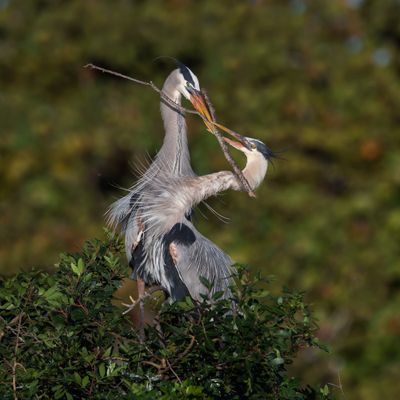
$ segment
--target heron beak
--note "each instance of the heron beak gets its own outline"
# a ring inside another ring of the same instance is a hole
[[[223,140],[230,145],[235,148],[243,152],[247,147],[241,143],[230,139],[225,137],[223,137]]]
[[[234,131],[214,121],[213,120],[209,109],[203,93],[200,91],[195,90],[191,90],[190,93],[191,97],[190,100],[195,109],[200,113],[207,128],[209,132],[213,133],[216,127],[224,131],[236,139],[241,143],[248,149],[251,149],[250,145],[248,141],[245,137]]]
[[[193,106],[201,115],[204,119],[204,121],[209,131],[212,126],[212,125],[206,122],[211,121],[212,121],[211,113],[210,112],[207,106],[204,96],[201,91],[194,90],[190,90],[190,100]]]
[[[227,133],[233,137],[238,140],[241,147],[242,148],[243,146],[251,151],[251,147],[249,142],[247,138],[232,130],[218,123],[214,123],[216,127]],[[234,143],[239,143],[228,139],[224,137],[224,140],[228,143],[237,148],[239,148],[232,144]]]

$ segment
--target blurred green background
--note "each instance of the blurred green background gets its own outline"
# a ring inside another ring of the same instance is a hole
[[[338,397],[349,399],[395,398],[400,391],[400,88],[400,1],[393,0],[281,1],[197,1],[191,0],[113,1],[32,1],[0,0],[0,273],[8,274],[34,266],[51,270],[59,252],[78,250],[86,238],[103,236],[104,214],[109,204],[134,182],[132,166],[148,154],[154,155],[161,143],[163,134],[157,94],[147,88],[81,68],[89,61],[160,85],[174,66],[169,61],[153,61],[160,55],[175,56],[191,68],[208,91],[222,123],[246,135],[262,139],[285,159],[276,161],[254,201],[242,193],[226,193],[210,203],[232,222],[224,225],[208,212],[197,213],[197,227],[237,260],[276,277],[276,285],[305,290],[320,320],[320,338],[331,345],[332,351],[322,368],[314,353],[304,356],[300,373],[312,381],[327,381],[339,385],[339,375],[343,390],[337,390]],[[205,130],[198,118],[187,116],[193,167],[200,174],[228,168],[216,141]]]

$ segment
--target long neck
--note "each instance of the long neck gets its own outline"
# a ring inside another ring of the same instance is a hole
[[[241,185],[236,176],[230,171],[219,172],[203,176],[184,179],[175,186],[179,189],[176,193],[170,192],[179,204],[175,206],[183,212],[195,206],[208,198],[228,189],[239,191],[243,190]],[[267,171],[268,163],[260,153],[247,155],[247,162],[245,167],[242,171],[250,186],[254,190],[259,186],[265,177]]]
[[[157,157],[162,163],[164,172],[172,173],[172,175],[185,176],[193,176],[193,171],[190,162],[190,156],[188,146],[186,124],[184,114],[176,110],[170,105],[161,99],[160,108],[165,131],[165,135],[163,144],[157,156]],[[165,94],[179,105],[181,104],[181,94],[169,85],[168,81],[164,84],[163,91]]]
[[[187,180],[188,184],[190,182],[196,188],[194,196],[196,204],[212,196],[229,189],[239,191],[243,190],[242,186],[237,177],[231,171],[223,171],[221,172],[215,173]],[[266,175],[268,164],[265,158],[259,153],[255,153],[247,156],[247,160],[245,168],[241,171],[248,182],[252,190],[256,189],[261,183]]]
[[[247,180],[252,190],[256,189],[260,185],[264,179],[267,172],[268,166],[268,162],[261,153],[255,153],[247,157],[247,162],[245,167],[242,172],[244,176]],[[241,190],[241,185],[239,189],[235,190]]]
[[[182,177],[176,176],[167,180],[161,178],[163,177],[156,176],[154,182],[159,191],[156,197],[153,192],[145,201],[150,211],[145,212],[145,218],[149,224],[158,224],[163,229],[171,229],[171,224],[175,224],[178,221],[184,221],[188,210],[189,210],[208,198],[219,193],[229,189],[240,191],[242,187],[236,176],[230,171],[223,171],[202,176],[186,177]],[[263,157],[252,154],[248,157],[246,166],[243,170],[244,175],[248,181],[252,189],[255,189],[261,182],[265,176],[267,169],[267,162]],[[158,209],[161,212],[153,212]]]

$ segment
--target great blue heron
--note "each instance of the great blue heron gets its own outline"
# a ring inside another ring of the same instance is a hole
[[[155,159],[138,181],[130,190],[128,194],[111,205],[108,215],[108,222],[113,228],[120,227],[122,232],[125,236],[125,248],[128,261],[133,270],[132,278],[137,279],[139,296],[144,294],[144,283],[150,285],[160,283],[160,273],[143,262],[143,257],[148,247],[146,244],[147,238],[143,236],[145,230],[149,234],[149,227],[145,227],[141,215],[143,211],[143,196],[147,195],[151,197],[154,193],[154,186],[152,182],[156,178],[184,176],[189,177],[195,176],[190,163],[190,156],[187,141],[186,126],[184,114],[162,98],[160,106],[165,132],[163,144]],[[162,89],[163,94],[180,106],[182,95],[192,103],[196,110],[207,117],[207,108],[200,87],[198,79],[189,68],[181,64],[167,78]]]
[[[191,209],[209,197],[227,189],[242,190],[242,187],[236,175],[229,171],[223,171],[203,176],[157,176],[152,183],[154,189],[151,195],[146,194],[143,198],[143,212],[142,217],[144,224],[148,227],[146,244],[148,248],[145,255],[145,264],[153,269],[153,274],[159,274],[159,283],[170,296],[171,300],[178,300],[188,295],[194,299],[200,301],[203,295],[210,296],[217,292],[221,291],[221,297],[227,299],[231,297],[230,289],[232,272],[231,268],[232,262],[229,256],[199,232],[186,216]],[[263,180],[266,174],[269,160],[275,155],[262,141],[250,138],[244,138],[243,143],[224,138],[225,141],[245,154],[247,159],[243,174],[249,183],[252,190],[256,189]],[[212,285],[210,291],[201,281],[201,277],[206,278]]]

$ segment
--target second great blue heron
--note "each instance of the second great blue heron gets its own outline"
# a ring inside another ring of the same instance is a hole
[[[142,219],[150,231],[146,232],[148,249],[141,260],[138,256],[139,271],[141,263],[153,269],[153,273],[159,276],[159,283],[173,301],[189,295],[196,300],[202,300],[202,295],[211,296],[217,292],[222,291],[222,298],[228,299],[232,296],[230,289],[232,272],[231,268],[232,262],[230,258],[212,242],[202,235],[186,217],[188,211],[206,199],[228,189],[243,190],[237,176],[228,170],[203,176],[158,176],[152,183],[154,190],[150,196],[143,196],[143,210]],[[243,138],[246,145],[224,137],[225,141],[245,154],[247,159],[246,167],[242,171],[252,190],[256,189],[264,179],[268,166],[268,162],[275,154],[263,143],[253,138]],[[201,282],[202,277],[207,279],[212,286],[210,291]]]
[[[139,296],[144,294],[144,283],[151,285],[160,283],[160,273],[143,261],[144,257],[148,248],[147,237],[151,228],[145,226],[141,216],[143,212],[143,196],[153,197],[155,188],[152,184],[155,178],[162,180],[162,177],[191,177],[195,176],[190,163],[190,156],[188,148],[185,118],[182,112],[166,101],[162,97],[160,107],[165,130],[165,135],[163,144],[155,159],[138,181],[129,191],[127,195],[115,202],[110,208],[108,215],[109,224],[115,229],[118,225],[125,237],[125,248],[128,261],[133,270],[132,277],[137,279]],[[167,78],[162,89],[163,94],[180,106],[182,96],[189,100],[198,111],[207,118],[207,109],[200,88],[198,79],[189,68],[181,64],[179,68],[174,70]]]

